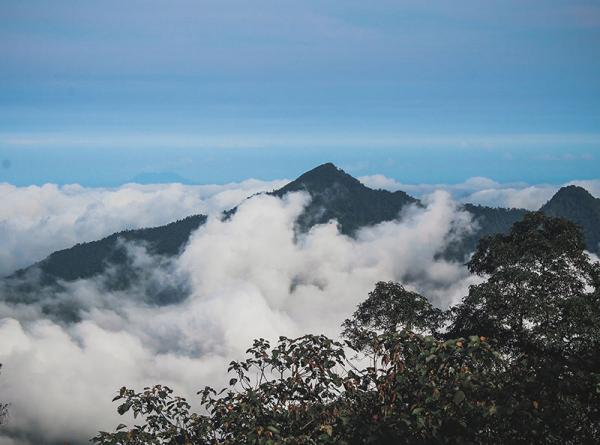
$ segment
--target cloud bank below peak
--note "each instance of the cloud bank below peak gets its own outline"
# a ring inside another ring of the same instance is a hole
[[[54,251],[70,247],[78,243],[93,241],[123,230],[159,226],[195,214],[215,215],[234,207],[248,197],[258,193],[277,189],[286,184],[287,180],[262,181],[252,178],[241,182],[219,185],[147,184],[143,185],[132,183],[113,188],[84,187],[77,184],[59,186],[54,184],[18,187],[8,183],[0,183],[0,193],[3,197],[0,207],[0,245],[4,246],[0,253],[0,276],[7,275],[19,268],[28,266],[44,258]],[[439,190],[447,191],[457,202],[497,207],[522,208],[537,211],[562,186],[553,184],[528,184],[523,182],[501,183],[485,177],[473,177],[461,183],[453,184],[407,184],[383,175],[377,174],[358,178],[366,185],[374,189],[401,190],[420,199]],[[575,184],[585,188],[596,197],[600,196],[600,180],[569,181],[563,185]]]
[[[359,177],[362,183],[371,188],[393,191],[402,190],[416,197],[421,197],[431,193],[436,190],[444,190],[451,194],[454,199],[461,202],[492,207],[521,208],[531,210],[537,210],[551,198],[561,187],[569,185],[577,185],[583,187],[596,197],[600,197],[600,180],[573,180],[560,185],[550,184],[528,184],[523,182],[507,183],[501,183],[485,177],[472,177],[461,183],[453,184],[405,184],[384,175],[377,174]]]

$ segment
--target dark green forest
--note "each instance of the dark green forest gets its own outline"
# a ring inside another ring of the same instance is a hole
[[[518,443],[579,444],[600,443],[600,268],[586,253],[584,235],[574,222],[530,212],[507,233],[482,238],[468,264],[469,271],[482,277],[481,284],[472,285],[460,303],[446,310],[433,307],[427,298],[392,282],[379,282],[343,325],[340,342],[318,334],[292,339],[282,337],[273,344],[263,339],[254,340],[245,360],[230,362],[228,387],[219,390],[207,387],[197,392],[201,410],[192,410],[188,401],[174,394],[171,389],[160,385],[140,391],[122,387],[115,398],[119,414],[132,413],[137,417],[133,425],[119,424],[114,432],[100,432],[91,442],[101,445],[118,444],[501,444]]]

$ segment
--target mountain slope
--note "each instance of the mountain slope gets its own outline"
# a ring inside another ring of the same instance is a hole
[[[299,229],[304,232],[317,224],[325,223],[333,219],[337,220],[342,233],[352,236],[359,228],[398,218],[399,211],[406,205],[415,203],[419,201],[402,191],[392,192],[384,190],[374,190],[369,188],[331,163],[327,163],[305,173],[291,183],[272,193],[275,196],[281,197],[290,192],[305,191],[311,195],[311,201],[297,221]]]
[[[157,255],[173,256],[178,254],[187,241],[192,231],[196,229],[206,221],[206,215],[195,215],[163,226],[118,232],[100,240],[91,242],[78,244],[70,248],[55,252],[40,262],[28,268],[17,271],[12,277],[17,278],[24,277],[33,266],[40,271],[42,284],[52,284],[58,280],[73,281],[78,279],[87,278],[104,273],[110,265],[124,265],[127,260],[127,253],[122,241],[143,243],[148,249],[149,253]]]
[[[307,231],[314,225],[337,219],[340,225],[340,230],[346,234],[353,234],[358,228],[396,218],[404,205],[418,202],[404,192],[392,192],[381,190],[373,190],[365,186],[356,179],[329,163],[311,170],[280,189],[270,193],[274,196],[281,197],[290,192],[299,191],[308,192],[312,198],[310,203],[298,219],[298,227],[300,231]],[[79,279],[92,277],[104,273],[109,265],[127,267],[127,253],[122,241],[143,243],[152,254],[171,256],[177,255],[187,242],[191,233],[206,222],[206,215],[195,215],[163,226],[119,232],[97,241],[79,244],[67,249],[55,252],[37,264],[16,272],[12,278],[22,278],[34,268],[41,272],[41,283],[45,285],[54,283],[58,280],[73,281]],[[227,218],[235,213],[236,208],[224,213]]]
[[[539,210],[550,216],[560,217],[568,219],[579,225],[583,230],[587,248],[594,253],[600,251],[600,199],[593,197],[588,191],[583,188],[578,186],[571,185],[562,188]]]
[[[514,223],[521,220],[529,211],[524,209],[504,208],[495,208],[470,204],[464,204],[463,209],[469,212],[473,216],[473,220],[477,228],[475,232],[465,236],[459,241],[452,242],[444,253],[444,257],[458,261],[464,261],[468,255],[474,251],[479,241],[482,237],[501,233],[508,233]]]

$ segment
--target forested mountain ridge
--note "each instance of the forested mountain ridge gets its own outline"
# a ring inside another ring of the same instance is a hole
[[[58,279],[72,281],[97,275],[103,273],[110,264],[123,264],[127,258],[127,253],[123,242],[132,242],[144,243],[150,254],[170,256],[177,255],[188,240],[191,233],[206,222],[207,217],[203,215],[194,215],[162,226],[117,232],[100,240],[77,244],[70,248],[56,251],[40,262],[28,268],[17,271],[12,277],[23,277],[33,266],[41,271],[44,284],[50,284]]]
[[[310,194],[311,200],[298,220],[298,226],[301,231],[307,231],[314,225],[328,222],[333,219],[337,220],[342,233],[351,235],[361,228],[397,218],[399,212],[405,205],[415,203],[419,201],[402,191],[392,192],[385,190],[375,190],[367,187],[358,180],[339,169],[333,163],[326,163],[306,172],[295,180],[278,190],[270,193],[275,196],[281,197],[290,192],[304,191]]]
[[[105,284],[110,288],[126,288],[136,274],[129,261],[124,241],[144,244],[149,253],[167,258],[177,256],[185,246],[192,232],[205,223],[207,217],[203,215],[195,215],[163,226],[119,232],[97,241],[78,244],[70,248],[55,252],[40,262],[21,270],[4,280],[4,285],[13,288],[12,295],[35,293],[38,286],[51,286],[61,281],[67,282],[101,275],[111,266],[119,266],[119,278]],[[411,204],[421,205],[419,200],[401,191],[394,192],[371,189],[333,164],[326,163],[307,172],[285,186],[268,194],[279,197],[291,192],[304,191],[311,195],[311,200],[297,221],[297,230],[305,232],[315,225],[336,219],[342,233],[351,236],[362,227],[396,219],[404,207]],[[600,240],[600,202],[581,187],[570,186],[561,189],[541,210],[552,216],[561,216],[578,224],[583,228],[588,249],[597,253]],[[477,231],[450,245],[442,255],[462,262],[475,248],[479,239],[487,235],[508,232],[514,223],[522,219],[528,210],[496,208],[465,204],[464,209],[472,214],[477,227]],[[225,218],[235,213],[236,208],[224,213]]]
[[[460,261],[464,260],[466,255],[468,255],[475,250],[480,239],[486,236],[498,234],[507,233],[516,221],[520,221],[529,211],[524,209],[504,208],[495,208],[484,206],[469,204],[465,204],[462,208],[472,214],[476,227],[475,231],[465,236],[459,240],[451,242],[444,254],[444,256]]]
[[[588,191],[581,187],[572,185],[561,188],[546,204],[541,207],[541,211],[549,216],[562,217],[576,223],[582,228],[586,244],[588,250],[598,253],[600,250],[600,199],[593,197]]]

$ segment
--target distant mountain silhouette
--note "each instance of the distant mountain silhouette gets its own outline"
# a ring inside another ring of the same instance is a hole
[[[79,308],[69,301],[60,301],[66,283],[88,278],[103,277],[98,284],[111,291],[128,289],[133,285],[141,285],[145,290],[145,300],[152,304],[167,304],[183,300],[188,294],[187,283],[176,279],[163,283],[154,283],[152,279],[153,270],[141,270],[139,266],[134,264],[127,250],[128,242],[138,243],[144,246],[149,253],[159,258],[170,258],[176,256],[187,242],[191,233],[205,223],[207,217],[203,215],[194,215],[163,226],[118,232],[100,240],[78,244],[70,248],[54,252],[43,260],[27,268],[19,270],[10,276],[0,281],[0,296],[13,303],[41,303],[43,312],[62,321],[77,321],[79,317]]]
[[[107,289],[126,289],[131,283],[145,275],[131,265],[124,242],[142,243],[150,253],[168,258],[178,255],[186,245],[192,232],[206,222],[206,215],[194,215],[182,220],[158,227],[119,232],[97,241],[79,244],[70,248],[55,252],[39,263],[18,271],[3,281],[3,285],[13,301],[34,301],[40,288],[61,288],[61,283],[103,275],[110,267],[119,271],[106,284]],[[402,209],[409,204],[421,205],[420,201],[401,191],[393,192],[371,189],[329,162],[307,172],[280,189],[268,194],[281,197],[290,192],[303,191],[311,195],[311,200],[298,219],[296,229],[300,232],[305,232],[315,225],[336,219],[342,233],[352,236],[362,227],[368,226],[398,218]],[[561,189],[541,210],[549,215],[567,218],[579,224],[584,230],[588,249],[598,253],[600,238],[600,202],[581,187],[570,186]],[[522,219],[528,210],[495,208],[465,204],[464,209],[472,214],[478,228],[476,232],[450,245],[440,256],[463,262],[482,236],[507,232],[515,222]],[[161,304],[170,302],[185,297],[171,289],[155,289],[156,295],[148,297],[150,301]],[[228,218],[236,212],[236,208],[224,213],[224,218]]]

